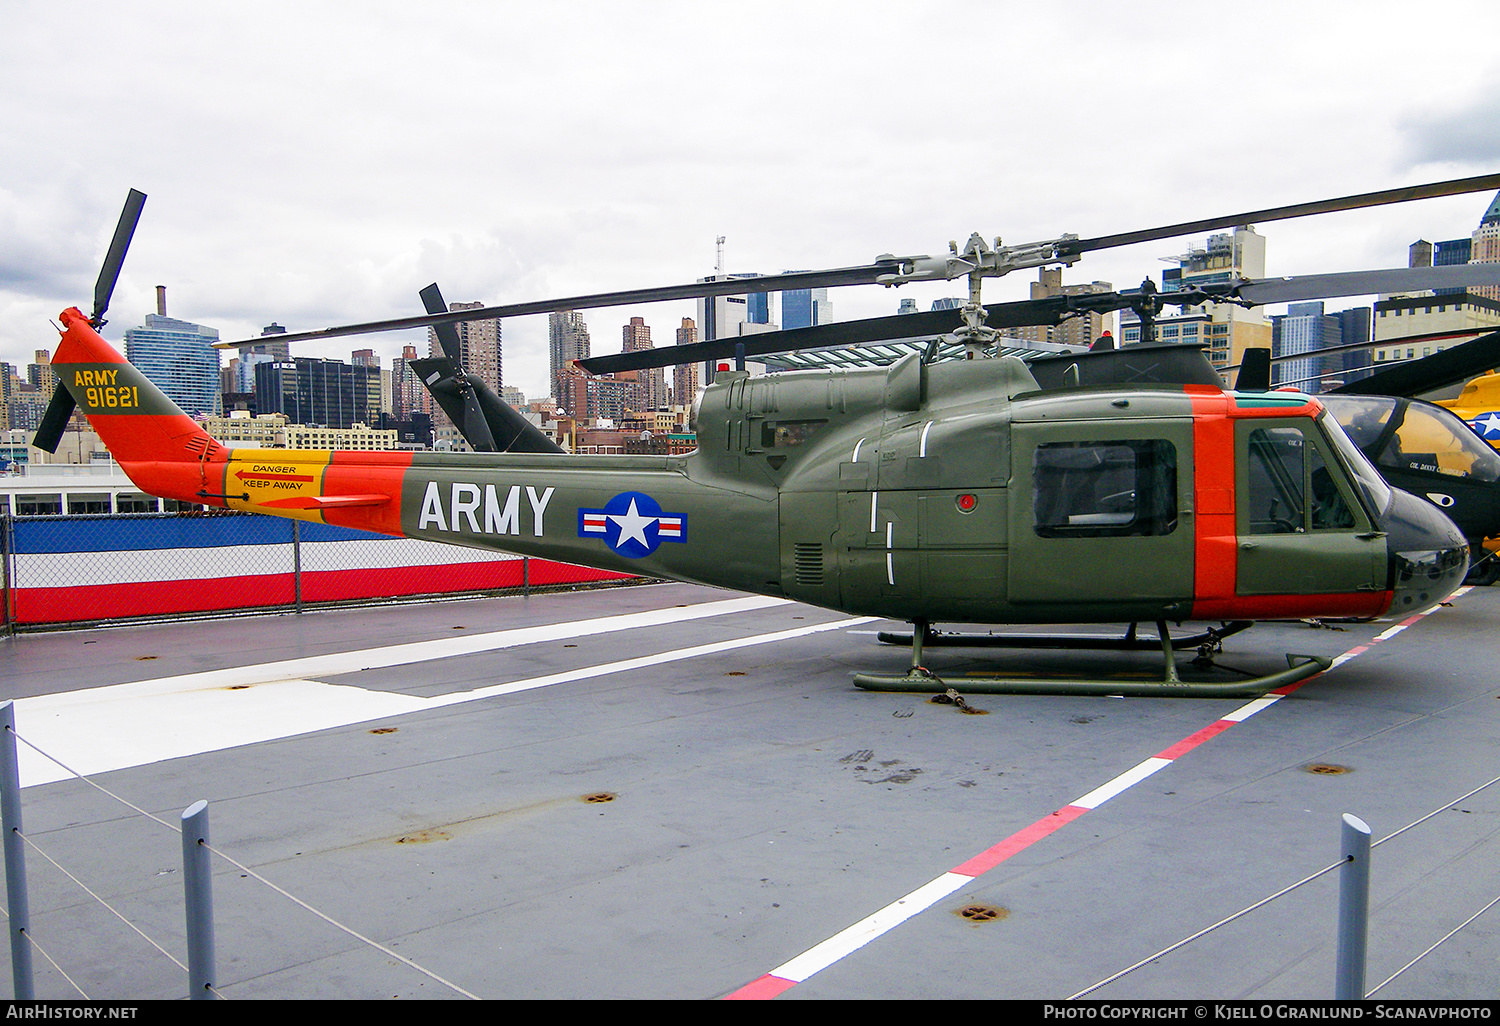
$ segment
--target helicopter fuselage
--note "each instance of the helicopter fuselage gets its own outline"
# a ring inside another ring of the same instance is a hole
[[[53,367],[130,476],[148,493],[189,501],[784,597],[859,614],[926,622],[1063,623],[1369,616],[1446,597],[1463,577],[1467,547],[1454,526],[1428,505],[1389,489],[1316,402],[1301,394],[1241,395],[1202,385],[1041,389],[1024,364],[1012,358],[931,364],[912,357],[886,368],[796,372],[759,377],[724,372],[701,394],[695,415],[699,449],[683,456],[580,456],[227,449],[210,438],[71,310]]]

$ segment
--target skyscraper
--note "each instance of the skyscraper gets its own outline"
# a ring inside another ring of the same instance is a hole
[[[830,323],[832,319],[831,305],[825,288],[783,291],[781,295],[781,326],[783,330],[813,326]]]
[[[1162,342],[1206,342],[1208,358],[1216,369],[1242,364],[1245,348],[1271,346],[1271,325],[1264,315],[1264,307],[1244,308],[1226,302],[1179,308],[1182,313],[1158,318],[1157,339]],[[1201,285],[1223,283],[1237,277],[1257,279],[1265,277],[1266,239],[1246,225],[1229,232],[1210,235],[1204,248],[1190,247],[1187,253],[1175,259],[1178,266],[1163,271],[1161,290],[1167,292],[1190,289]],[[1126,345],[1140,342],[1139,319],[1130,311],[1119,312],[1120,342]]]
[[[1111,328],[1114,318],[1112,314],[1085,311],[1056,325],[1021,326],[1007,329],[1005,333],[1011,337],[1028,341],[1088,347],[1107,329]],[[1087,284],[1063,285],[1061,281],[1062,272],[1060,268],[1042,268],[1039,272],[1039,280],[1030,286],[1030,299],[1036,300],[1056,295],[1082,295],[1112,292],[1112,283],[1097,281]]]
[[[257,411],[261,413],[281,413],[294,424],[317,425],[344,429],[358,423],[369,425],[378,422],[380,411],[380,373],[378,367],[352,365],[341,361],[295,356],[291,361],[274,361],[257,364],[255,368]]]
[[[770,293],[761,292],[746,294],[746,311],[745,322],[755,324],[768,325],[773,322]]]
[[[700,384],[700,366],[696,363],[677,364],[674,370],[673,391],[672,400],[675,405],[691,405],[695,400]],[[692,344],[698,342],[698,332],[696,324],[692,318],[684,317],[676,332],[675,345]]]
[[[190,416],[213,416],[221,414],[220,354],[212,345],[219,337],[218,330],[165,316],[165,289],[158,287],[158,313],[145,315],[144,326],[127,330],[125,334],[126,358]]]
[[[1465,289],[1448,289],[1381,295],[1373,306],[1373,339],[1377,342],[1402,342],[1398,345],[1384,345],[1373,350],[1373,365],[1424,357],[1448,349],[1459,340],[1404,341],[1412,336],[1493,328],[1500,323],[1500,286],[1478,286]],[[1420,240],[1410,248],[1410,266],[1424,266],[1424,250],[1430,248],[1432,266],[1443,266],[1470,263],[1500,262],[1500,194],[1496,195],[1480,218],[1479,225],[1470,237],[1430,245]]]
[[[410,420],[413,413],[430,413],[426,401],[428,394],[411,367],[411,361],[418,359],[416,346],[404,345],[401,356],[394,359],[391,373],[392,393],[392,416],[399,421]]]
[[[1500,262],[1500,194],[1497,194],[1481,218],[1479,225],[1473,234],[1469,261],[1477,263]],[[1500,301],[1500,286],[1480,286],[1471,291],[1481,298]]]
[[[503,340],[501,319],[497,318],[480,319],[454,323],[460,342],[460,362],[463,369],[479,378],[498,395],[503,382]],[[429,356],[444,355],[435,330],[429,327]],[[448,309],[454,312],[484,308],[483,302],[449,303]]]
[[[659,367],[633,372],[636,379],[632,388],[627,391],[627,405],[637,413],[666,407],[666,388],[663,370]],[[654,348],[649,327],[640,316],[631,317],[622,330],[623,352],[639,352]]]
[[[574,311],[559,311],[549,314],[549,334],[550,382],[560,405],[569,416],[583,416],[573,412],[567,405],[571,387],[569,379],[564,376],[570,361],[585,359],[591,355],[589,334],[581,313]]]
[[[1289,385],[1310,393],[1321,391],[1321,378],[1325,371],[1323,358],[1316,355],[1320,350],[1341,344],[1341,326],[1338,317],[1325,314],[1323,301],[1290,303],[1286,314],[1272,317],[1272,357],[1281,361],[1272,365],[1272,383]],[[1307,354],[1298,360],[1285,358]]]

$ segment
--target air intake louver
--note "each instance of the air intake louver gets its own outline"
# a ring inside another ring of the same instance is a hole
[[[824,565],[823,546],[818,543],[794,543],[794,564],[796,584],[805,587],[821,587],[824,583]]]

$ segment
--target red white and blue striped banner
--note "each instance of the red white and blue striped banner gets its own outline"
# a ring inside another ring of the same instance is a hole
[[[255,515],[21,518],[13,521],[9,611],[16,624],[69,623],[121,618],[285,606],[297,601],[298,576],[303,603],[367,600],[585,582],[630,576],[538,559],[523,560],[519,556],[392,537],[314,523],[300,523],[300,576],[296,569],[291,521]]]

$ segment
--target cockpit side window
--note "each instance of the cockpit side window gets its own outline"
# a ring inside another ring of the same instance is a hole
[[[1039,536],[1052,538],[1167,535],[1177,526],[1177,447],[1163,438],[1113,441],[1046,443],[1036,447],[1033,463],[1034,528]]]
[[[761,427],[761,447],[766,448],[788,448],[802,445],[820,428],[825,424],[826,420],[808,420],[763,421]]]
[[[1356,517],[1335,476],[1342,473],[1337,462],[1329,459],[1318,444],[1296,426],[1256,427],[1249,431],[1243,501],[1241,534],[1276,534],[1328,530],[1348,530],[1356,527]]]

